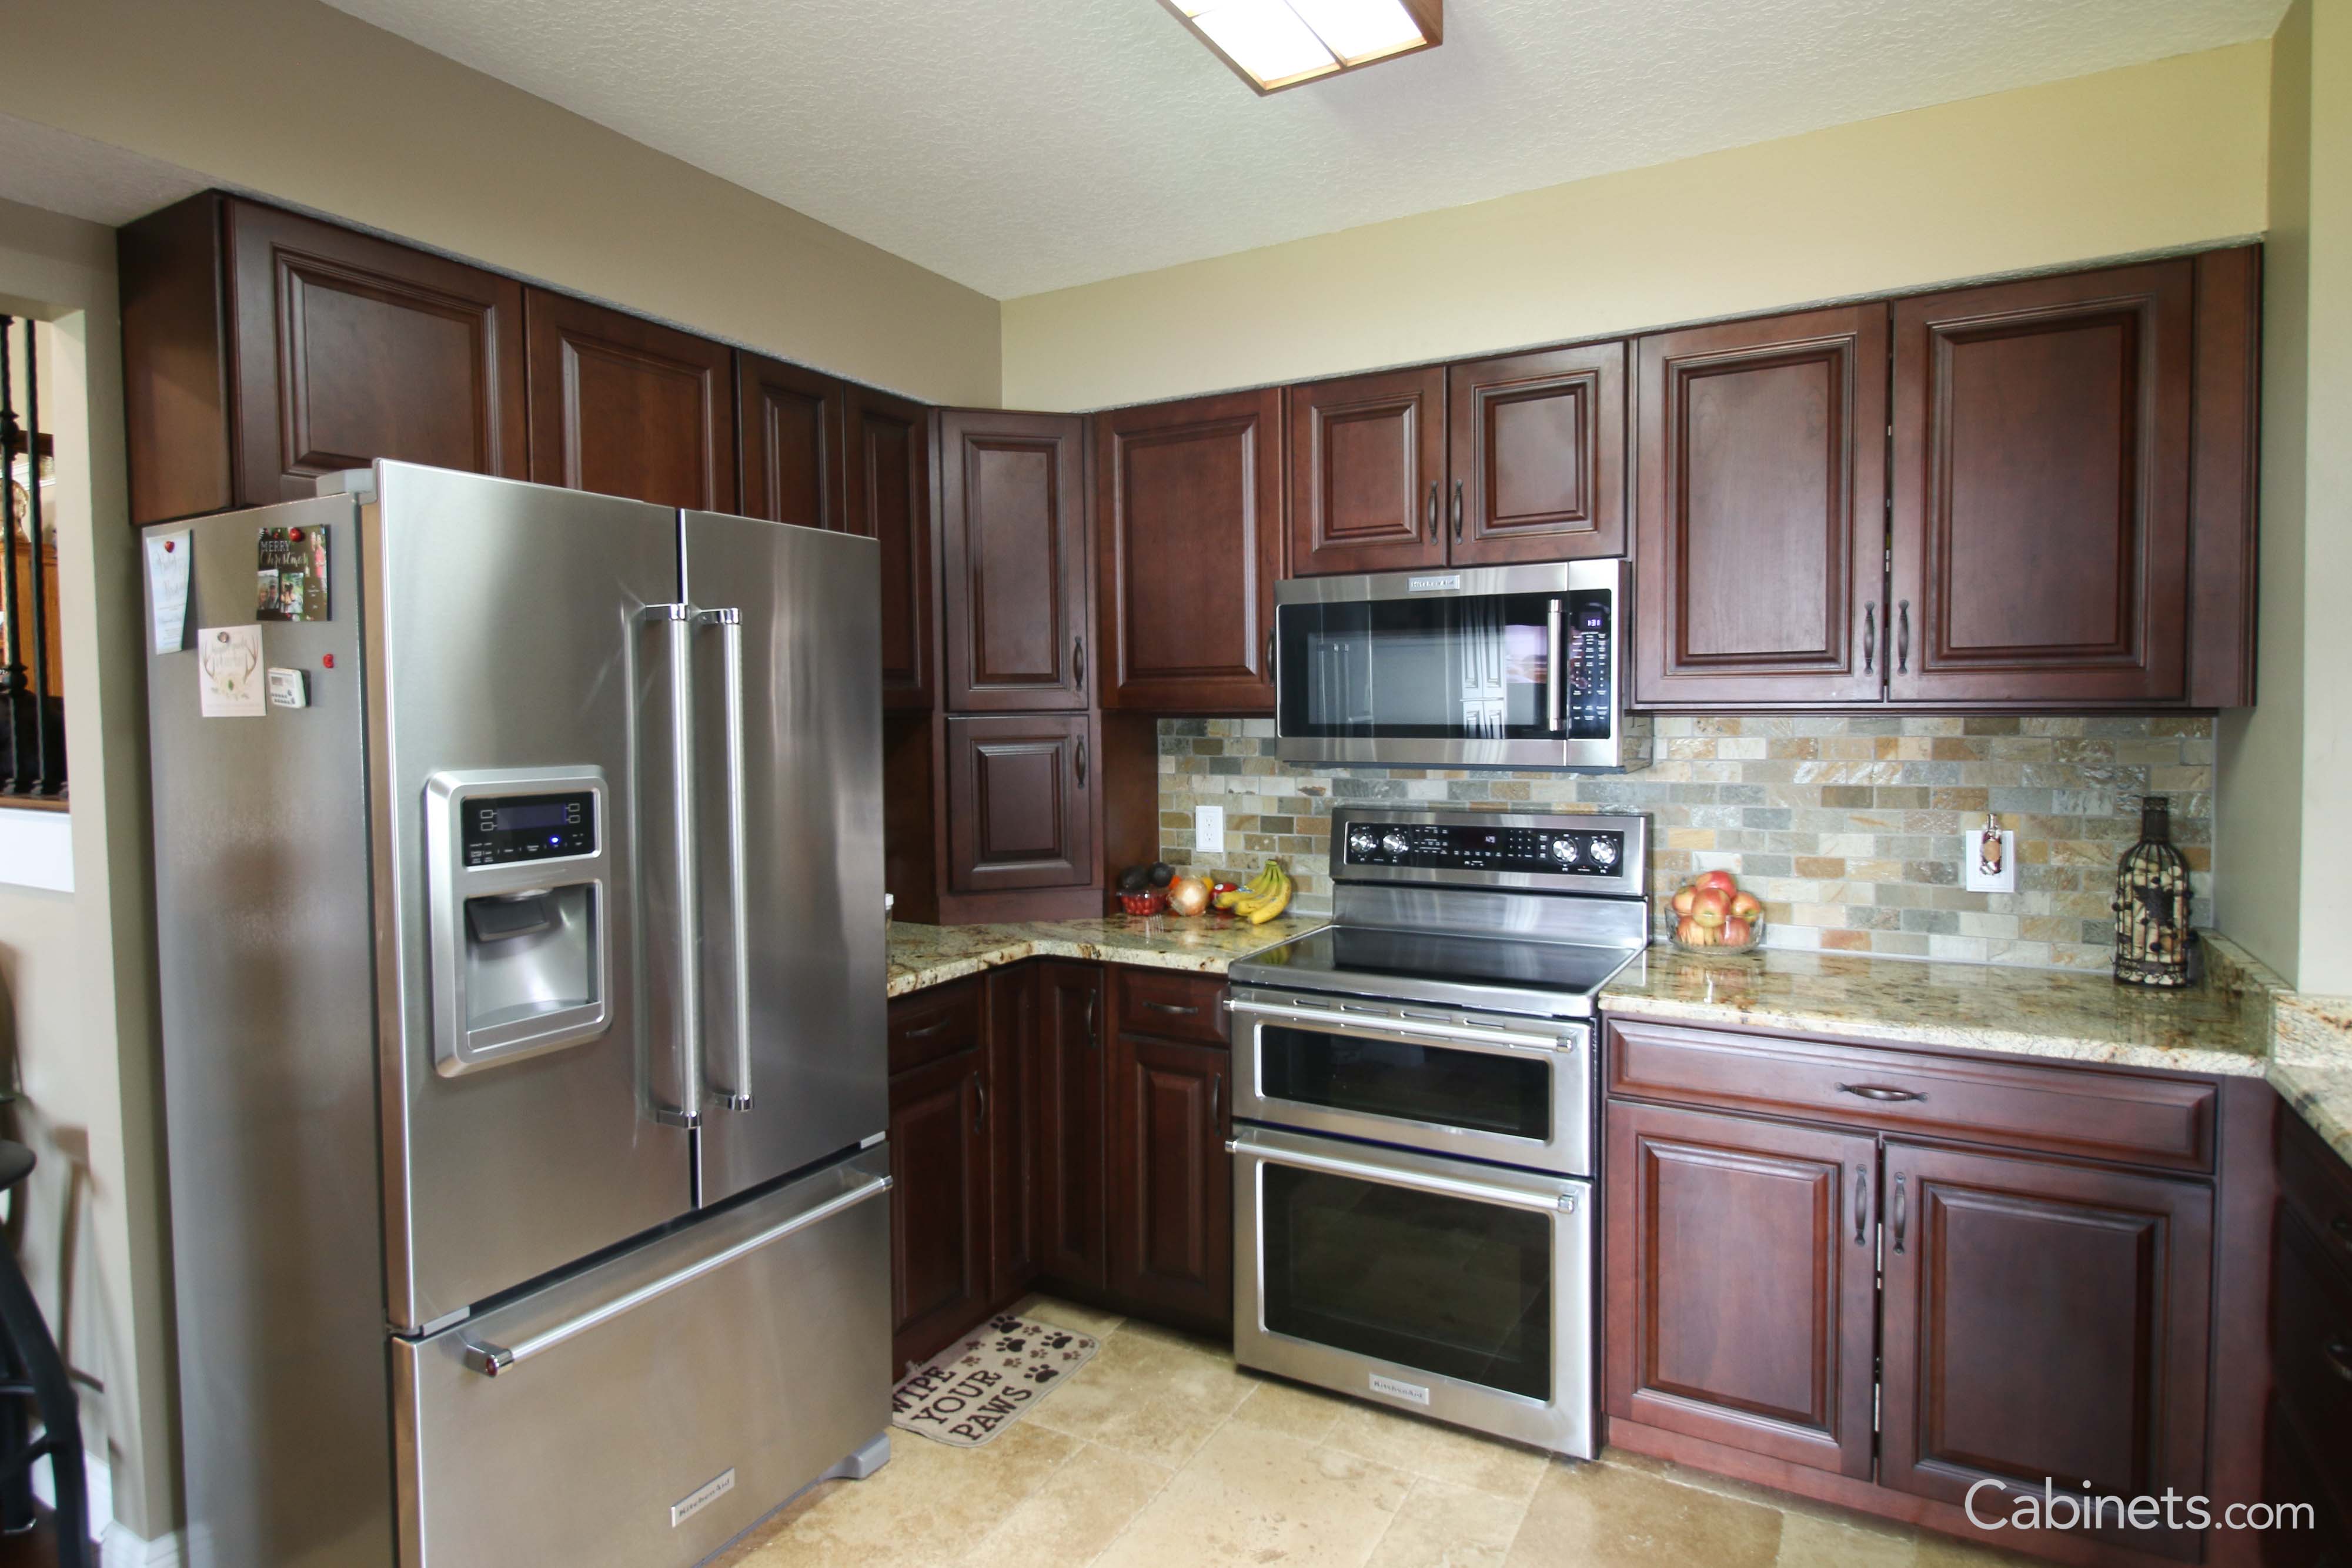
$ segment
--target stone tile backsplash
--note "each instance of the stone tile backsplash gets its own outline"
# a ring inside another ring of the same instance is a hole
[[[1631,721],[1652,726],[1654,761],[1647,769],[1612,776],[1292,764],[1275,758],[1271,719],[1163,719],[1159,727],[1162,856],[1182,869],[1252,868],[1271,853],[1293,873],[1301,913],[1328,912],[1328,815],[1335,805],[1385,801],[1508,810],[1634,810],[1654,818],[1656,906],[1696,872],[1724,867],[1767,904],[1768,945],[2076,968],[2105,967],[2112,956],[2111,898],[2116,859],[2137,839],[2139,798],[2152,791],[2170,798],[2173,836],[2191,868],[2195,923],[2210,925],[2213,722],[2207,716],[1659,716]],[[2018,892],[2009,894],[1969,894],[1959,885],[1962,837],[1991,810],[2017,834]],[[1226,852],[1203,858],[1195,853],[1192,807],[1224,807]]]

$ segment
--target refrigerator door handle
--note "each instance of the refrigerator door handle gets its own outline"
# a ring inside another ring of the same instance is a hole
[[[723,1107],[742,1112],[752,1108],[751,1017],[751,982],[748,956],[747,833],[746,829],[743,630],[740,610],[730,608],[698,612],[697,626],[716,628],[720,637],[723,674],[724,747],[723,775],[728,857],[727,936],[716,948],[722,951],[729,970],[726,988],[719,1000],[726,1032],[731,1038],[733,1066],[732,1082],[709,1084]]]
[[[670,768],[674,798],[671,820],[654,830],[669,833],[677,878],[674,1001],[669,1028],[677,1071],[677,1104],[665,1105],[655,1096],[650,1113],[658,1124],[690,1129],[699,1125],[700,988],[698,968],[698,893],[693,821],[694,777],[691,658],[692,607],[682,602],[646,605],[642,616],[662,629],[667,648],[670,711]]]
[[[490,1378],[767,1246],[891,1189],[895,1179],[887,1175],[877,1176],[727,1248],[509,1346],[471,1338],[463,1341],[463,1359],[467,1367]]]

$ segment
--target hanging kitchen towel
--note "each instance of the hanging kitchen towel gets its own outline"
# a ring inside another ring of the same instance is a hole
[[[894,1390],[893,1418],[895,1426],[951,1446],[977,1447],[992,1439],[1097,1353],[1098,1342],[1092,1337],[1022,1316],[1005,1313],[989,1321],[908,1376]]]

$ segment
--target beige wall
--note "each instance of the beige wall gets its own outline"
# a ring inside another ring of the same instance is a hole
[[[2352,664],[2337,634],[2342,605],[2352,594],[2352,0],[2295,0],[2275,38],[2269,181],[2273,223],[2266,258],[2263,413],[2260,702],[2253,710],[2224,716],[2220,736],[2216,852],[2221,925],[2303,990],[2352,993],[2352,942],[2345,938],[2343,891],[2352,874],[2352,780],[2344,771],[2352,762]]]
[[[1004,303],[1003,393],[1007,406],[1077,410],[1477,352],[2252,234],[2263,228],[2268,43],[2257,42],[1889,117]]]
[[[328,213],[805,363],[935,402],[993,404],[1000,386],[997,302],[905,260],[310,0],[0,0],[0,37],[7,39],[5,111],[185,167],[207,177]]]
[[[55,320],[43,375],[43,424],[57,439],[59,592],[72,781],[73,894],[0,887],[0,967],[26,1096],[16,1123],[44,1163],[27,1194],[24,1258],[53,1315],[64,1290],[68,1359],[106,1388],[85,1400],[93,1448],[112,1459],[115,1515],[140,1537],[165,1534],[177,1518],[173,1393],[153,1004],[142,673],[137,640],[141,597],[125,495],[113,235],[109,229],[0,201],[0,309],[34,312]]]

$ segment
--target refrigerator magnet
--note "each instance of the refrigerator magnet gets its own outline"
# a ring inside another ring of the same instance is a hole
[[[259,625],[248,625],[201,628],[198,634],[200,713],[205,717],[264,716],[267,709],[262,674],[262,648]]]

